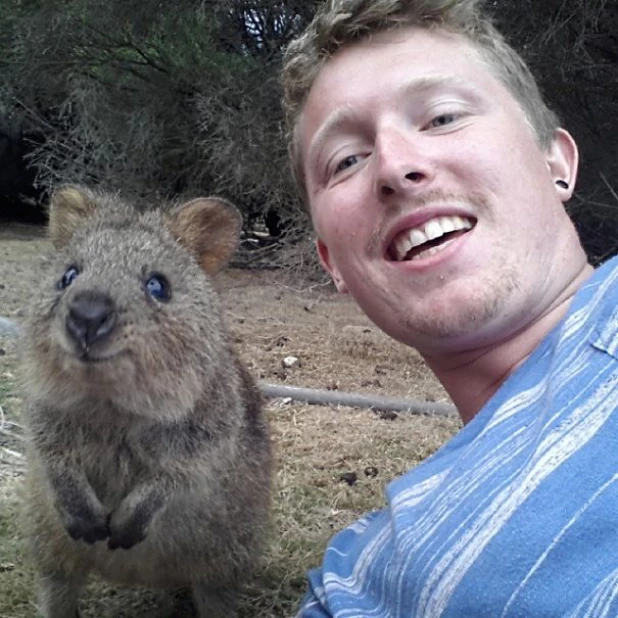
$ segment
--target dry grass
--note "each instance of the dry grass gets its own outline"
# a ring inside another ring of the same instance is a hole
[[[335,409],[272,401],[268,407],[278,457],[272,531],[262,565],[241,599],[241,618],[272,618],[292,615],[304,592],[306,570],[318,564],[328,538],[366,511],[382,507],[384,485],[435,451],[459,426],[456,420],[400,414],[389,420],[367,410]],[[228,320],[242,355],[256,377],[270,382],[405,397],[426,401],[446,401],[446,396],[416,353],[389,340],[367,321],[348,299],[335,295],[329,287],[298,288],[270,273],[227,272],[217,282],[228,314]],[[0,618],[34,618],[33,573],[19,524],[19,496],[24,462],[8,452],[24,451],[19,438],[0,431]],[[0,314],[20,320],[31,291],[30,280],[42,253],[49,248],[45,241],[22,229],[0,232]],[[176,611],[168,596],[156,593],[122,590],[94,582],[83,600],[83,616],[101,618],[191,616],[187,598],[175,599]],[[19,423],[23,403],[17,380],[17,348],[15,340],[0,337],[0,403],[5,419]],[[290,353],[300,358],[302,366],[285,370],[280,361]],[[341,480],[344,473],[355,473],[358,479],[352,486]]]

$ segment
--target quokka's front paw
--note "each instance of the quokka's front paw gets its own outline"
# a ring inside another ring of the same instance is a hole
[[[139,508],[129,512],[121,506],[112,514],[109,523],[109,535],[108,546],[111,551],[120,548],[125,549],[129,549],[145,539],[146,533],[147,523],[141,515]]]
[[[89,544],[109,538],[110,533],[107,515],[103,512],[96,513],[85,510],[79,513],[69,515],[66,519],[65,526],[68,533],[74,540],[82,540]]]

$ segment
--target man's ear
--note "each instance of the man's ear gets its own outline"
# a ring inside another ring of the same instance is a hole
[[[566,130],[560,128],[555,131],[553,140],[547,151],[547,164],[552,178],[561,201],[565,202],[569,200],[573,195],[576,182],[579,162],[579,155],[577,146],[573,138]]]
[[[323,267],[330,275],[338,291],[343,294],[347,294],[348,290],[346,285],[338,270],[331,262],[328,248],[326,244],[318,238],[316,242],[316,248],[321,263]]]

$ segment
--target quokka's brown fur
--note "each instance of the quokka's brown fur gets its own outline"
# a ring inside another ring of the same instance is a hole
[[[199,618],[231,617],[238,588],[257,560],[268,519],[272,460],[268,428],[261,411],[260,393],[233,350],[209,276],[228,262],[239,238],[240,218],[236,210],[221,199],[196,199],[172,210],[154,210],[141,213],[112,194],[97,193],[81,187],[63,187],[51,200],[49,232],[56,250],[50,264],[52,274],[33,295],[31,314],[24,339],[24,366],[30,453],[27,509],[31,543],[38,575],[40,611],[47,618],[78,617],[78,594],[90,572],[120,584],[158,588],[190,588]]]

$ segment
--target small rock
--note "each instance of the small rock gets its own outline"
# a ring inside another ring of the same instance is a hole
[[[378,474],[378,469],[374,466],[369,466],[365,467],[364,472],[365,476],[370,477],[376,477]]]
[[[345,482],[350,486],[354,485],[357,482],[358,478],[356,473],[354,472],[347,472],[340,475],[339,480]]]
[[[0,357],[6,355],[6,350],[4,348],[0,348]]]
[[[0,317],[0,335],[17,335],[19,331],[19,328],[16,323],[9,319],[8,318]]]
[[[289,369],[296,368],[301,366],[301,362],[299,358],[294,356],[286,356],[282,361],[282,366],[287,369]]]

